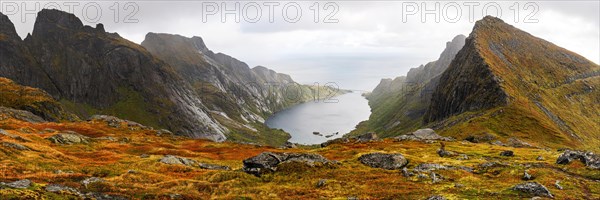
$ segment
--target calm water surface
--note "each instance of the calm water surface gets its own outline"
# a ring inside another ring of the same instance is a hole
[[[334,97],[338,103],[328,103],[321,101],[316,102],[312,101],[300,104],[274,114],[266,121],[266,125],[272,128],[282,129],[292,135],[290,142],[302,144],[318,144],[332,139],[339,138],[354,129],[357,124],[362,121],[367,120],[370,114],[370,108],[366,99],[362,97],[360,92],[353,92]],[[319,132],[322,136],[313,134],[313,132]],[[327,139],[328,135],[333,135]]]

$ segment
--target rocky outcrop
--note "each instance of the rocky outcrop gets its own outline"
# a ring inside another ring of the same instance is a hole
[[[0,77],[0,93],[2,97],[0,100],[0,107],[4,107],[27,111],[42,118],[47,121],[51,121],[55,122],[62,121],[70,121],[77,120],[76,116],[66,111],[63,106],[50,96],[49,94],[42,90],[35,88],[23,86],[17,84],[11,80]],[[38,122],[41,120],[33,119],[37,117],[29,117],[30,120],[26,120],[24,121]]]
[[[13,109],[12,108],[0,107],[0,120],[15,119],[32,123],[34,123],[47,122],[44,119],[28,111]]]
[[[312,167],[320,165],[324,165],[337,163],[337,162],[329,160],[322,156],[317,154],[297,153],[282,153],[264,152],[256,156],[243,160],[243,171],[247,173],[259,176],[263,174],[277,171],[278,165],[285,163],[298,163]]]
[[[458,52],[446,71],[440,76],[438,84],[433,92],[430,105],[425,115],[424,119],[426,123],[447,118],[447,117],[469,111],[479,110],[508,104],[508,96],[500,86],[500,79],[494,74],[478,51],[476,45],[476,40],[472,36],[467,39],[464,47]]]
[[[362,164],[375,168],[380,168],[390,170],[396,170],[401,169],[408,164],[409,161],[401,154],[395,154],[373,153],[368,153],[370,154],[365,154],[359,157],[358,159]]]
[[[600,169],[600,155],[595,154],[592,152],[577,151],[571,150],[566,150],[556,159],[556,164],[568,164],[575,160],[579,160],[580,161],[589,168],[592,169]]]
[[[598,91],[588,89],[598,87],[598,82],[600,66],[576,54],[516,28],[495,17],[486,16],[476,23],[464,46],[455,57],[448,68],[439,78],[439,82],[433,93],[430,104],[424,118],[424,123],[435,123],[432,127],[460,129],[454,132],[462,132],[474,127],[497,133],[504,133],[506,137],[517,137],[546,138],[542,143],[563,143],[557,145],[576,145],[587,142],[599,141],[596,132],[600,132],[597,121],[591,122],[585,120],[598,117],[588,114],[600,112],[596,106],[590,106],[590,102],[596,102]],[[457,124],[466,125],[459,128],[455,128]],[[516,146],[528,146],[520,143]],[[578,96],[573,98],[568,95]]]
[[[159,160],[159,162],[167,164],[174,164],[190,166],[195,166],[199,163],[196,161],[191,159],[175,156],[171,155],[167,155],[165,156]]]
[[[515,185],[512,189],[516,191],[522,192],[532,196],[541,196],[553,198],[553,196],[548,189],[544,186],[536,182],[525,182],[527,183],[523,183]]]
[[[398,136],[394,138],[395,140],[402,141],[408,140],[415,141],[432,141],[436,140],[443,141],[453,141],[454,139],[450,137],[444,137],[439,135],[432,129],[426,128],[428,129],[420,129],[408,134]]]
[[[90,138],[76,133],[59,133],[48,138],[46,139],[53,143],[58,144],[65,144],[69,145],[74,144],[78,144],[82,143],[84,144],[89,143]]]

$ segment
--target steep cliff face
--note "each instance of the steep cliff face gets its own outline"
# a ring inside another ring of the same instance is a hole
[[[235,140],[250,141],[260,138],[267,140],[267,138],[287,138],[278,133],[257,130],[267,130],[263,123],[266,117],[277,111],[298,103],[314,99],[313,90],[324,90],[328,93],[334,91],[330,88],[315,88],[299,84],[293,81],[289,75],[279,73],[262,66],[251,68],[245,63],[228,55],[221,53],[215,53],[208,48],[200,37],[189,38],[178,35],[159,33],[149,33],[141,44],[151,53],[175,68],[176,73],[181,75],[186,81],[190,83],[199,94],[201,99],[218,120],[232,131],[228,135]]]
[[[478,52],[474,47],[475,41],[470,37],[464,49],[457,54],[449,69],[439,78],[439,83],[435,88],[428,111],[425,117],[425,123],[445,118],[454,114],[484,109],[508,104],[508,97],[499,85],[500,80],[495,76],[481,57],[477,56]]]
[[[41,88],[63,102],[72,110],[83,116],[99,113],[109,114],[136,121],[159,128],[168,128],[179,134],[197,138],[205,138],[217,141],[223,141],[226,130],[208,114],[206,108],[187,82],[174,72],[173,68],[153,56],[142,47],[124,39],[116,34],[106,33],[100,23],[96,28],[84,26],[76,16],[57,10],[43,10],[38,13],[32,34],[23,41],[15,39],[11,40],[15,47],[2,45],[2,49],[9,53],[1,56],[19,55],[14,60],[2,61],[0,75],[12,79],[21,84]],[[3,26],[3,31],[12,29]],[[2,24],[8,24],[5,19]]]
[[[574,53],[522,31],[496,18],[488,16],[476,23],[465,45],[456,56],[447,70],[443,73],[431,99],[431,103],[425,117],[425,122],[434,122],[429,125],[445,130],[447,134],[460,136],[475,132],[487,132],[502,136],[513,136],[530,139],[545,145],[598,145],[598,134],[600,130],[600,108],[599,104],[600,93],[597,89],[600,85],[600,66]]]
[[[466,37],[462,35],[458,35],[452,39],[452,41],[446,43],[446,47],[437,60],[410,70],[406,77],[402,76],[394,79],[383,79],[377,87],[367,97],[370,105],[372,109],[372,113],[367,123],[368,130],[378,132],[380,136],[388,137],[403,134],[413,129],[423,126],[422,119],[428,107],[433,91],[437,85],[439,79],[439,75],[447,68],[454,57],[463,46],[465,42]],[[365,126],[365,122],[361,125]]]

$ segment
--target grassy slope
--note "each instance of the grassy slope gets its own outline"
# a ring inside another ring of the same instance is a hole
[[[502,147],[486,144],[475,144],[460,142],[447,142],[446,149],[467,154],[472,159],[464,161],[451,158],[441,158],[434,152],[440,147],[438,143],[428,144],[417,142],[393,142],[388,140],[369,143],[334,145],[323,148],[277,149],[252,145],[243,145],[226,142],[218,143],[167,136],[158,136],[151,130],[132,130],[126,127],[114,129],[102,122],[54,123],[32,124],[10,119],[0,122],[0,128],[32,141],[22,142],[1,135],[3,141],[23,144],[36,151],[17,151],[0,145],[0,164],[3,168],[1,182],[27,178],[37,183],[30,189],[0,189],[0,198],[29,199],[33,197],[66,198],[67,194],[59,195],[46,192],[41,188],[47,183],[60,183],[88,192],[92,191],[124,195],[135,198],[164,198],[169,194],[180,194],[190,198],[201,198],[232,199],[241,197],[278,199],[337,198],[344,199],[349,196],[377,199],[388,198],[423,198],[432,194],[441,194],[451,199],[486,197],[505,199],[515,199],[527,197],[508,189],[514,185],[522,182],[520,178],[526,165],[532,165],[528,172],[538,177],[534,180],[548,187],[557,199],[576,198],[600,198],[600,185],[591,179],[600,179],[599,172],[586,169],[579,161],[566,166],[553,164],[560,152],[553,150]],[[401,153],[410,160],[409,169],[421,163],[435,163],[473,167],[488,161],[502,162],[509,166],[491,169],[477,174],[459,170],[444,170],[435,172],[447,178],[440,183],[403,177],[399,171],[376,169],[362,165],[356,158],[367,152],[386,152]],[[281,171],[258,178],[240,171],[242,160],[265,151],[318,153],[330,159],[338,160],[341,164],[332,168],[311,168],[292,166],[282,167]],[[95,141],[89,144],[65,145],[55,145],[43,139],[55,134],[41,131],[47,128],[58,130],[71,130],[92,137],[111,136],[118,139],[129,138],[130,142]],[[231,166],[234,171],[214,171],[190,167],[162,164],[157,161],[165,154],[177,155],[194,159],[202,162]],[[86,188],[80,185],[80,181],[91,176],[103,177],[107,182]],[[502,157],[497,154],[504,150],[514,150],[516,156],[511,158]],[[565,190],[559,190],[553,187],[555,180],[560,180]],[[314,185],[321,179],[327,179],[326,185],[320,189]],[[73,174],[54,174],[54,170],[73,171]],[[546,157],[545,161],[537,161],[536,156]],[[150,158],[139,158],[140,154],[149,154]],[[462,188],[453,187],[455,183],[464,184]],[[23,133],[24,129],[35,133]],[[126,173],[134,169],[137,173]]]
[[[62,105],[52,98],[49,94],[42,90],[35,88],[18,85],[14,82],[12,80],[0,77],[0,106],[29,111],[35,114],[46,118],[46,120],[61,121],[72,120],[76,120],[77,117],[65,111]]]

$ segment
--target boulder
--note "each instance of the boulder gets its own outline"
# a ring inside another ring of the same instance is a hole
[[[321,144],[321,147],[326,147],[333,144],[338,144],[349,143],[350,141],[350,139],[346,138],[335,138],[337,139],[329,140]]]
[[[427,172],[435,170],[445,170],[450,169],[450,167],[443,165],[435,163],[424,163],[417,165],[414,169],[414,171],[423,172]]]
[[[446,198],[440,195],[434,195],[429,197],[425,200],[446,200]]]
[[[558,180],[556,180],[554,185],[555,185],[556,188],[560,190],[563,190],[563,188],[560,184],[560,181]]]
[[[327,180],[325,179],[321,179],[317,182],[316,187],[318,187],[319,188],[325,186]]]
[[[536,182],[525,182],[527,183],[523,183],[515,185],[512,189],[516,191],[522,192],[532,196],[543,196],[553,198],[553,196],[548,189],[544,186]]]
[[[565,150],[557,159],[556,164],[568,164],[572,162],[574,160],[578,160],[580,161],[589,168],[592,169],[600,169],[600,155],[595,154],[591,152],[578,151],[572,150]]]
[[[242,170],[247,173],[259,176],[263,174],[277,171],[277,166],[283,163],[296,162],[304,164],[313,167],[319,164],[332,164],[337,162],[329,160],[322,156],[317,154],[299,153],[284,153],[264,152],[258,155],[244,160],[242,165],[244,165]]]
[[[18,189],[23,189],[28,188],[32,186],[32,182],[31,181],[27,179],[22,179],[24,180],[20,180],[5,184],[8,187]]]
[[[80,182],[85,186],[83,187],[86,187],[87,188],[89,184],[104,182],[104,179],[96,177],[89,177],[91,178],[87,178]]]
[[[534,147],[532,145],[517,138],[512,137],[508,139],[506,144],[509,146],[517,148],[530,148]]]
[[[433,129],[428,128],[426,129],[420,129],[411,133],[406,134],[395,137],[394,139],[398,141],[404,141],[408,140],[417,141],[432,141],[436,140],[445,141],[454,141],[454,139],[450,137],[444,137],[437,134]]]
[[[375,168],[380,168],[390,170],[394,170],[401,169],[408,164],[409,161],[401,154],[396,154],[374,153],[368,153],[370,154],[365,154],[359,157],[358,160],[365,165]]]
[[[227,166],[218,165],[214,164],[200,163],[198,166],[203,169],[216,170],[230,170],[230,168],[231,167]]]
[[[377,134],[372,132],[369,132],[358,136],[355,138],[357,142],[368,142],[375,141],[379,140],[379,138]]]
[[[56,193],[71,193],[73,194],[80,195],[80,192],[76,189],[62,185],[58,184],[48,184],[45,188],[46,191]]]
[[[535,177],[531,175],[526,171],[528,170],[525,170],[523,175],[522,180],[527,180],[525,181],[533,180]]]
[[[197,165],[198,162],[194,160],[186,158],[171,155],[167,155],[162,158],[161,158],[159,162],[167,164],[176,164],[189,166],[193,166]]]
[[[450,151],[445,150],[445,145],[444,143],[440,143],[441,146],[440,149],[437,150],[437,154],[441,157],[452,157],[457,155],[457,153]]]
[[[475,135],[468,136],[468,137],[464,139],[470,142],[475,143],[491,142],[491,141],[496,139],[496,136],[486,132],[483,133]]]
[[[506,150],[508,151],[502,151],[500,154],[500,156],[503,156],[510,157],[514,156],[514,152],[512,151]]]
[[[60,133],[47,138],[47,139],[53,143],[58,144],[77,144],[81,143],[86,144],[89,142],[89,137],[85,136],[75,133]]]

